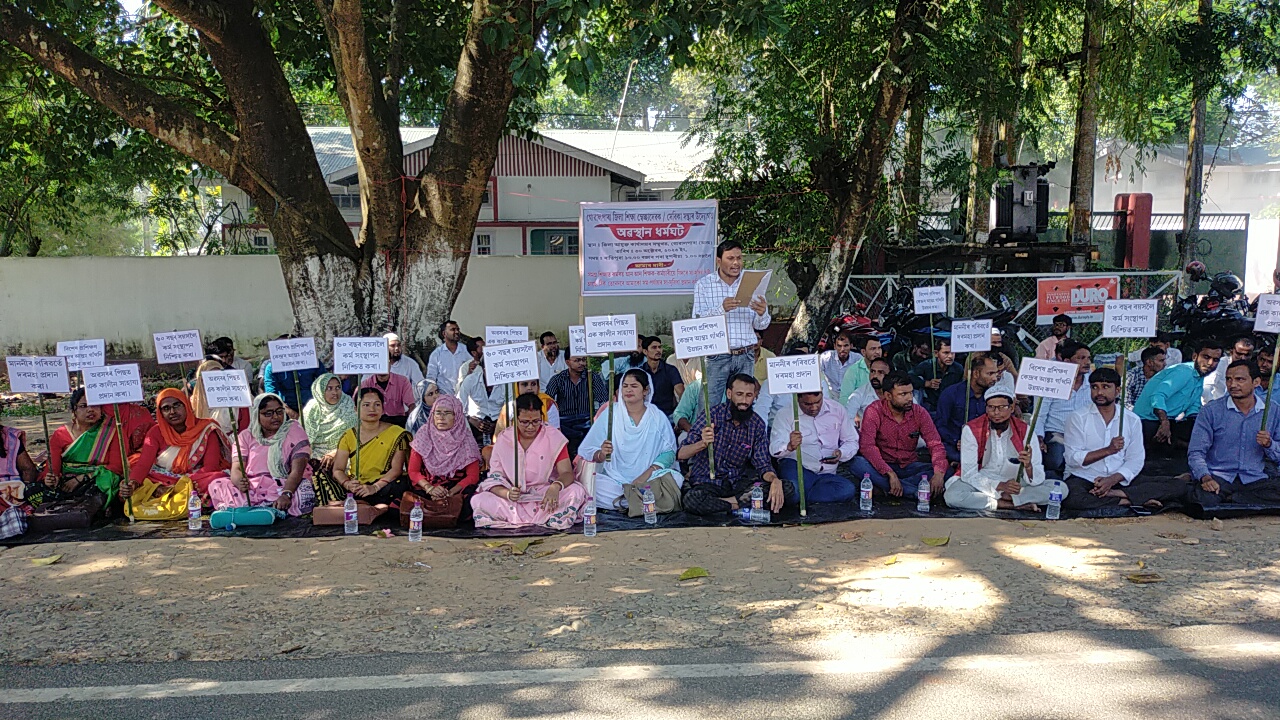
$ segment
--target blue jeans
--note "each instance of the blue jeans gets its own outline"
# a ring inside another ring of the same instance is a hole
[[[928,478],[932,477],[934,470],[930,463],[920,462],[913,462],[903,467],[889,462],[889,466],[898,477],[901,483],[904,497],[915,498],[921,476]],[[875,487],[888,495],[890,486],[887,476],[880,474],[864,456],[858,455],[849,464],[852,475],[860,482],[863,475],[869,475]]]
[[[806,502],[849,502],[858,496],[858,489],[850,480],[839,475],[815,472],[806,468],[804,483]],[[789,458],[782,458],[777,460],[780,478],[798,484],[798,470],[796,461]]]
[[[707,378],[709,397],[709,403],[713,407],[723,402],[727,386],[728,379],[731,375],[740,373],[754,376],[754,357],[750,354],[733,355],[729,354],[707,356]]]

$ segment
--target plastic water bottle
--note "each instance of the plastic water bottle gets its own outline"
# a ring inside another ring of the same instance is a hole
[[[864,474],[860,487],[860,502],[859,500],[860,511],[865,514],[871,514],[873,505],[872,497],[873,493],[873,484],[870,478],[869,474]]]
[[[584,537],[595,537],[597,534],[597,510],[594,498],[588,498],[583,510],[583,531]]]
[[[358,533],[358,514],[356,502],[352,493],[348,493],[344,505],[344,533],[349,535]]]
[[[760,483],[753,484],[750,494],[751,504],[751,510],[764,510],[764,495],[762,487]]]
[[[423,512],[421,502],[415,500],[415,505],[410,514],[410,525],[408,538],[410,542],[422,542]]]
[[[200,497],[197,492],[192,492],[187,505],[188,515],[188,529],[191,531],[198,531],[202,529],[202,505]]]
[[[651,487],[652,486],[646,485],[643,490],[642,499],[645,523],[652,525],[657,524],[656,499]]]
[[[921,513],[930,513],[930,508],[931,490],[927,475],[922,475],[920,482],[917,488],[917,511]]]
[[[1060,520],[1061,505],[1063,494],[1063,485],[1061,481],[1055,480],[1051,487],[1048,505],[1046,511],[1046,520]]]
[[[737,519],[745,523],[754,524],[768,524],[771,520],[771,514],[769,510],[761,508],[739,508],[733,512],[733,516]]]

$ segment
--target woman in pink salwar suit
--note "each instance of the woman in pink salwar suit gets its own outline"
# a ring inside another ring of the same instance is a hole
[[[516,398],[517,428],[507,428],[495,438],[489,475],[471,501],[476,527],[509,528],[539,526],[566,531],[578,522],[587,496],[584,488],[575,479],[565,437],[559,430],[545,425],[542,416],[542,402],[536,394],[529,393]],[[515,483],[515,445],[517,434],[520,442],[519,465],[521,483]]]

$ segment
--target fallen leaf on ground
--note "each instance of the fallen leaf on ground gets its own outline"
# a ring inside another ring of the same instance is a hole
[[[1189,545],[1199,545],[1200,540],[1196,538],[1186,538],[1182,540],[1182,544]]]
[[[33,565],[40,566],[45,566],[54,564],[60,561],[63,556],[61,554],[40,558],[33,558],[30,560]]]
[[[1185,534],[1175,532],[1167,531],[1156,532],[1157,537],[1168,539],[1183,539],[1187,537]]]
[[[550,550],[547,550],[536,553],[532,556],[536,559],[546,557],[551,555],[556,552],[555,548]]]
[[[1146,565],[1145,561],[1141,560],[1139,560],[1137,564],[1140,570],[1146,567]]]
[[[883,564],[887,566],[893,565],[897,563],[898,559],[896,555],[890,557],[885,560]]]
[[[488,548],[498,548],[504,546],[510,546],[513,555],[523,555],[531,545],[539,544],[544,542],[546,538],[535,538],[533,539],[501,540],[497,541],[485,541],[484,546]]]
[[[304,645],[295,645],[288,648],[281,650],[279,654],[290,654],[304,648]]]
[[[1135,584],[1146,584],[1163,582],[1164,578],[1156,572],[1143,572],[1131,574],[1127,576],[1128,581]]]
[[[485,547],[490,548],[497,548],[507,544],[510,541],[502,540],[496,541],[487,541],[483,543]]]
[[[1039,527],[1038,523],[1026,521],[1020,521],[1020,525],[1027,528],[1033,529]]]
[[[931,547],[939,547],[948,545],[950,539],[949,535],[944,537],[923,537],[922,542]]]
[[[702,567],[695,566],[687,569],[679,576],[678,580],[683,581],[705,577],[709,577],[709,573]]]
[[[745,619],[755,613],[755,611],[749,609],[747,610],[742,610],[740,613],[740,619]]]
[[[839,535],[838,541],[843,542],[855,542],[863,538],[863,533],[859,532],[844,532]]]
[[[1224,524],[1221,519],[1217,518],[1213,518],[1210,523],[1211,529],[1215,531],[1220,531],[1224,529]]]

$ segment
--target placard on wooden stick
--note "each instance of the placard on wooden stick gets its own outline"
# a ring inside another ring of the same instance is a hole
[[[819,355],[797,355],[790,356],[767,358],[767,366],[769,389],[770,395],[822,392]]]
[[[1254,327],[1254,332],[1280,333],[1280,295],[1274,294],[1262,294],[1258,296],[1256,317]]]
[[[385,374],[389,373],[389,352],[387,339],[382,337],[340,338],[335,337],[334,342],[334,373],[342,375]]]
[[[99,367],[105,365],[105,339],[93,339],[91,340],[81,340],[61,341],[57,342],[56,356],[66,357],[67,367],[70,372],[76,372],[88,367]]]
[[[526,342],[530,340],[528,327],[520,326],[485,326],[485,345],[505,345]]]
[[[1031,358],[1023,358],[1021,362],[1015,392],[1020,395],[1034,396],[1052,399],[1068,399],[1073,391],[1075,379],[1079,371],[1079,366],[1073,363],[1046,360]]]
[[[991,350],[992,321],[988,319],[976,319],[974,320],[956,320],[952,322],[951,333],[951,347],[953,352],[958,353],[987,352]]]
[[[1151,338],[1157,334],[1158,301],[1154,299],[1129,299],[1125,300],[1105,300],[1102,337],[1127,338]],[[1261,318],[1261,303],[1258,310]]]
[[[496,386],[529,380],[539,379],[536,343],[532,341],[502,345],[485,345],[484,353],[486,380],[489,385]]]
[[[947,310],[947,292],[945,284],[937,286],[927,286],[913,288],[914,306],[915,314],[919,315],[930,314],[945,314]]]
[[[675,354],[678,359],[685,359],[729,353],[726,322],[723,315],[683,320],[672,321],[673,342],[675,349]]]
[[[200,333],[197,329],[159,333],[153,333],[153,344],[155,349],[157,365],[174,364],[190,362],[200,363],[204,356]]]
[[[82,369],[86,392],[86,403],[91,406],[101,406],[122,403],[143,402],[143,392],[138,364],[123,364],[119,365],[86,368]]]
[[[21,393],[69,393],[70,389],[66,358],[58,356],[18,356],[6,358],[6,362],[11,391]]]
[[[598,357],[607,356],[607,353],[600,353],[590,354],[586,352],[585,326],[579,325],[569,326],[569,355],[577,357]]]
[[[634,313],[624,315],[590,316],[584,319],[586,351],[591,353],[630,352],[637,349],[637,321]]]
[[[209,406],[215,408],[239,408],[252,407],[252,398],[244,371],[239,369],[232,369],[224,371],[207,371],[200,374]]]
[[[310,337],[295,338],[269,341],[268,346],[273,372],[287,372],[314,369],[319,367],[314,338]]]

